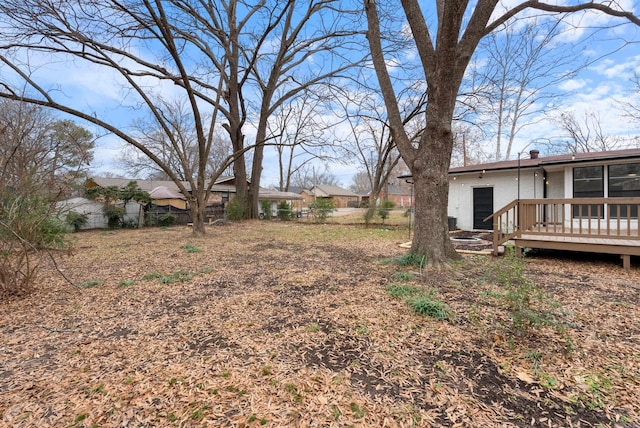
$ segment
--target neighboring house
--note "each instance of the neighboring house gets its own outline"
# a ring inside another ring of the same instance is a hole
[[[492,220],[484,221],[488,216],[516,199],[609,197],[640,197],[640,149],[621,150],[591,153],[580,153],[539,158],[537,150],[531,150],[526,159],[504,161],[449,169],[449,196],[448,215],[456,218],[458,228],[465,230],[489,230],[493,228]],[[633,213],[636,220],[638,213]]]
[[[153,205],[160,207],[164,207],[175,208],[179,210],[186,210],[187,206],[186,197],[181,193],[175,190],[170,189],[165,186],[157,186],[149,192]]]
[[[331,199],[335,208],[357,207],[359,203],[359,199],[358,195],[351,191],[337,186],[321,185],[317,185],[310,189],[306,189],[301,192],[301,196],[304,198],[304,202],[306,206],[313,202],[318,198],[324,198]]]
[[[302,187],[296,186],[289,186],[288,192],[296,194],[299,198],[292,201],[295,209],[299,211],[306,207],[308,204],[305,197],[305,193],[307,190]]]
[[[105,178],[95,177],[90,179],[99,186],[104,187],[115,186],[120,188],[125,186],[131,181],[136,181],[139,188],[149,193],[158,187],[163,187],[174,192],[180,192],[178,187],[173,181],[167,180],[151,180],[135,179],[113,178]],[[233,177],[219,177],[211,188],[211,193],[206,204],[213,205],[228,202],[236,192],[235,181]],[[190,185],[186,180],[183,184],[188,191],[190,191]]]
[[[383,189],[384,193],[383,198],[390,200],[394,202],[396,208],[409,208],[413,206],[413,196],[412,187],[408,184],[387,184]]]
[[[304,199],[300,194],[292,192],[282,192],[277,190],[264,188],[260,188],[258,198],[260,202],[259,210],[260,216],[264,215],[263,210],[263,205],[262,201],[270,201],[270,216],[275,218],[278,214],[278,204],[285,200],[292,208],[294,212],[298,211],[302,208],[297,206]]]
[[[103,187],[114,186],[120,188],[125,186],[131,181],[135,181],[140,189],[148,192],[152,199],[151,204],[144,209],[149,214],[159,215],[171,213],[176,219],[176,224],[186,224],[190,221],[189,204],[186,196],[179,191],[178,187],[173,181],[159,180],[130,179],[114,178],[101,178],[97,177],[88,182],[88,187],[96,185]],[[207,201],[207,209],[205,215],[210,220],[224,216],[224,206],[236,193],[235,181],[234,177],[221,177],[214,184]],[[283,200],[293,205],[297,211],[302,207],[296,207],[295,202],[300,203],[303,199],[302,195],[291,192],[281,192],[261,187],[258,197],[259,201],[267,200],[271,201],[272,209],[272,215],[277,215],[277,204]],[[106,221],[102,215],[101,204],[89,200],[92,205],[92,216],[87,228],[93,227],[97,228],[106,227]],[[136,212],[136,217],[140,208],[139,204],[131,202],[127,205],[127,211]],[[184,186],[189,190],[189,182],[183,182]],[[78,209],[72,210],[79,212],[84,212]],[[101,209],[95,209],[96,205]]]

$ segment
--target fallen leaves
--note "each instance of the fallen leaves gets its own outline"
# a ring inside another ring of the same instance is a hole
[[[16,427],[79,426],[360,426],[569,426],[610,425],[637,420],[640,394],[639,323],[638,271],[625,272],[614,264],[594,260],[528,259],[528,273],[561,303],[573,325],[563,335],[544,329],[512,345],[504,332],[491,323],[500,319],[499,309],[483,303],[479,291],[482,272],[493,259],[470,257],[452,273],[431,271],[424,280],[456,311],[456,323],[440,322],[418,316],[387,295],[385,288],[398,268],[378,262],[407,252],[397,246],[406,233],[332,225],[326,226],[276,222],[256,222],[210,228],[206,237],[194,238],[188,228],[80,233],[75,255],[58,261],[76,284],[100,280],[102,285],[80,290],[72,288],[50,270],[44,272],[35,294],[2,304],[0,320],[0,425]],[[533,367],[529,354],[539,354],[541,367]],[[179,248],[187,243],[203,251],[190,253]],[[183,280],[161,281],[181,271]]]

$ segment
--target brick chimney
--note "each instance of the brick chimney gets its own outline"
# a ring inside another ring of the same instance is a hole
[[[540,151],[538,150],[532,149],[534,150],[530,150],[529,155],[530,153],[530,159],[538,159]]]

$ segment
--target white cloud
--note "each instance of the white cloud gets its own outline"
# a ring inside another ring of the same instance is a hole
[[[634,55],[617,61],[612,58],[607,58],[600,61],[596,64],[590,67],[591,70],[609,79],[623,80],[628,81],[634,77],[634,74],[640,72],[640,55]]]
[[[588,83],[589,82],[584,79],[570,79],[565,81],[558,85],[558,88],[563,91],[574,91],[582,88],[585,87]]]

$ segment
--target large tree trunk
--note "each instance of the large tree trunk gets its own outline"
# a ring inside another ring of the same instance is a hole
[[[258,218],[259,210],[259,193],[263,159],[264,145],[259,144],[254,148],[251,182],[248,192],[248,205],[247,203],[248,211],[247,216],[254,219]],[[263,140],[256,140],[258,141],[264,141]]]
[[[415,254],[427,256],[427,265],[438,268],[449,259],[456,259],[460,257],[456,252],[449,238],[447,213],[449,184],[448,179],[448,168],[453,142],[453,137],[449,127],[444,124],[439,125],[435,120],[428,127],[421,144],[429,144],[429,150],[423,150],[414,163],[412,169],[415,193],[415,228],[411,251]]]
[[[205,233],[205,228],[204,209],[206,206],[206,200],[202,197],[201,192],[196,192],[189,201],[191,210],[191,214],[193,227],[193,234],[197,236],[203,236]]]

